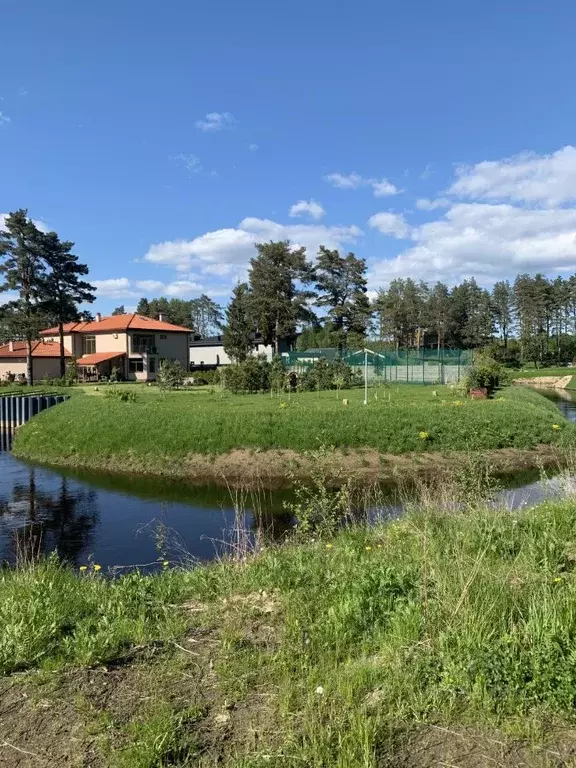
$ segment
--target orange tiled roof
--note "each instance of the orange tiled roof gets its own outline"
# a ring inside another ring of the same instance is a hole
[[[108,332],[134,330],[143,331],[151,331],[182,332],[191,333],[190,329],[133,313],[128,314],[105,317],[98,321],[87,322],[69,323],[64,326],[65,333],[85,333]],[[58,334],[58,327],[42,330],[41,334],[46,336]]]
[[[77,363],[79,366],[94,365],[116,358],[125,357],[125,352],[104,352],[85,355],[78,359]]]
[[[60,347],[58,342],[45,342],[39,341],[32,344],[32,357],[59,357],[60,353]],[[17,358],[26,356],[26,346],[25,342],[13,342],[13,348],[11,351],[9,344],[0,345],[0,358]],[[65,355],[69,357],[71,353],[65,349]]]

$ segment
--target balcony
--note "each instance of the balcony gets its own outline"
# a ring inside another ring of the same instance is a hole
[[[137,344],[132,346],[132,353],[140,355],[157,355],[158,351],[156,347],[151,345],[145,344]]]

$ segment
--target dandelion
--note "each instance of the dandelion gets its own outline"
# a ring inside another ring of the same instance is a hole
[[[79,572],[85,572],[87,570],[87,566],[85,565],[81,566],[80,566],[79,570],[81,571]]]
[[[372,547],[368,545],[365,547],[366,551],[371,551],[372,549]]]
[[[101,565],[97,564],[94,564],[93,569],[97,572],[101,570]]]
[[[426,440],[429,438],[429,433],[425,431],[420,431],[419,433],[419,437],[420,439],[425,441]]]
[[[321,695],[323,695],[325,691],[324,687],[320,685],[316,687],[316,694]]]
[[[164,560],[162,564],[163,567],[165,568],[169,566],[169,561],[165,560]]]
[[[560,425],[556,424],[553,424],[552,426],[554,430],[560,430]]]
[[[326,544],[326,549],[331,549],[333,546],[333,544],[329,543]]]
[[[554,583],[559,583],[563,580],[562,579],[561,577],[557,577],[555,578],[554,579]]]

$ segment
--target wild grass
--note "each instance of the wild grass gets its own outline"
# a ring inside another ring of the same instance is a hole
[[[368,406],[363,405],[363,393],[353,389],[337,398],[333,392],[307,393],[277,398],[266,395],[231,396],[219,391],[163,393],[146,388],[137,392],[134,402],[123,402],[118,398],[90,397],[77,394],[65,403],[42,413],[19,431],[14,447],[16,456],[40,461],[97,467],[102,460],[114,462],[120,472],[124,459],[139,463],[145,471],[152,473],[173,461],[184,461],[191,454],[220,455],[236,449],[258,450],[285,449],[301,452],[313,450],[322,445],[344,450],[368,448],[387,453],[439,451],[472,451],[505,448],[532,448],[539,444],[555,444],[572,440],[576,430],[558,412],[555,406],[537,393],[517,387],[505,389],[494,400],[480,401],[467,400],[447,389],[405,385],[372,392]]]
[[[533,368],[525,368],[521,370],[511,370],[510,373],[511,378],[516,379],[541,377],[546,376],[557,376],[562,377],[575,374],[575,369],[574,368],[558,366],[553,367]]]
[[[375,767],[401,747],[404,737],[424,724],[498,734],[499,740],[519,737],[547,745],[555,727],[574,727],[576,698],[576,506],[571,498],[517,511],[488,508],[471,493],[456,509],[450,497],[416,506],[402,519],[370,526],[351,526],[332,536],[312,533],[297,544],[266,549],[244,559],[228,559],[192,570],[171,570],[154,576],[126,575],[110,582],[94,571],[88,576],[63,569],[52,559],[39,567],[4,573],[0,582],[0,656],[5,674],[31,666],[51,671],[118,660],[135,646],[161,644],[167,651],[151,662],[159,689],[136,714],[113,731],[120,745],[109,763],[145,766],[194,764],[204,766],[217,764],[205,741],[223,740],[217,763],[225,766],[302,765],[329,768]],[[194,697],[170,697],[168,690],[174,683],[174,652],[211,680],[211,693],[202,701],[201,687],[194,683]]]

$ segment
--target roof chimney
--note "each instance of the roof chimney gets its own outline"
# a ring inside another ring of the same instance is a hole
[[[96,322],[101,322],[102,318],[102,316],[100,312],[99,312],[97,313],[96,314]]]
[[[12,352],[14,351],[14,343],[11,339],[9,342],[9,351]]]
[[[159,313],[158,318],[160,322],[164,322],[165,319],[163,313]]]

